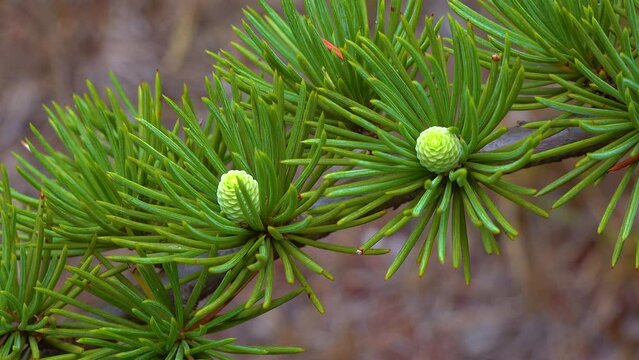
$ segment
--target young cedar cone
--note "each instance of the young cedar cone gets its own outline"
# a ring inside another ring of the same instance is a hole
[[[443,173],[452,170],[458,163],[462,155],[462,147],[460,142],[456,135],[450,132],[449,128],[434,126],[423,131],[416,141],[416,151],[417,157],[420,162],[425,168],[434,173]]]
[[[247,222],[239,202],[239,191],[240,193],[239,183],[242,183],[248,192],[251,201],[255,209],[259,211],[259,193],[258,182],[249,174],[241,170],[231,170],[222,175],[217,190],[218,203],[221,209],[228,219],[237,223],[245,223]]]

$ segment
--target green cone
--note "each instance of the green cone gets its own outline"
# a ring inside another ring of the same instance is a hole
[[[259,191],[258,182],[249,174],[241,170],[232,170],[222,175],[217,190],[218,203],[221,209],[228,219],[237,223],[246,223],[247,221],[239,203],[239,198],[236,191],[239,191],[239,184],[242,183],[250,195],[250,199],[254,206],[259,212]]]
[[[444,173],[453,169],[457,166],[462,155],[462,147],[459,138],[446,127],[433,126],[423,131],[416,141],[416,149],[417,157],[422,165],[431,172],[436,173]]]

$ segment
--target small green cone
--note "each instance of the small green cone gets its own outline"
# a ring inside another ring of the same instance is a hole
[[[428,170],[434,173],[444,173],[453,169],[457,166],[462,155],[462,148],[461,143],[457,136],[451,132],[448,128],[436,126],[433,126],[423,131],[417,139],[415,148],[418,160]]]
[[[252,202],[255,207],[259,212],[259,191],[258,182],[249,174],[241,170],[231,170],[222,175],[217,190],[218,203],[222,211],[228,219],[237,223],[246,223],[247,221],[242,211],[236,191],[239,191],[239,183],[241,182],[248,191]]]

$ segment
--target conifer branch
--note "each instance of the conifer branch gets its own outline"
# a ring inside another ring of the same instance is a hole
[[[587,133],[579,128],[568,128],[556,134],[541,141],[536,148],[537,153],[550,150],[591,138],[592,134]],[[485,146],[481,151],[490,151],[508,146],[514,144],[530,135],[535,130],[524,127],[528,122],[522,122],[517,125],[509,128],[506,134]],[[545,164],[562,161],[570,158],[579,157],[602,146],[600,145],[592,145],[589,147],[584,147],[574,151],[560,153],[560,154],[529,163],[524,168],[539,166]],[[384,210],[391,209],[395,209],[404,204],[414,199],[418,195],[420,191],[414,191],[409,193],[399,196],[371,211],[371,214]],[[207,280],[201,295],[202,300],[219,286],[223,278],[223,274],[211,274]],[[181,294],[183,301],[189,297],[193,289],[194,284],[190,284],[181,288]],[[339,201],[344,200],[340,198],[325,198],[316,204],[316,206],[325,205],[330,202]],[[316,234],[315,239],[319,240],[331,235],[333,233],[326,233],[322,234]],[[189,267],[184,265],[182,267],[183,271]],[[234,249],[228,252],[237,251]]]
[[[380,0],[370,15],[366,0],[307,1],[302,14],[292,0],[282,0],[282,15],[263,1],[263,13],[248,9],[236,46],[244,60],[225,52],[214,54],[216,73],[205,81],[207,118],[201,122],[186,87],[180,102],[164,96],[158,74],[154,86],[141,85],[136,107],[115,78],[104,98],[89,82],[87,95],[74,97],[75,108],[53,105],[46,110],[65,151],[58,151],[34,128],[34,139],[24,141],[35,161],[18,155],[19,173],[43,194],[41,200],[13,192],[0,164],[0,355],[40,358],[40,352],[86,358],[227,357],[219,354],[288,354],[303,351],[296,347],[239,346],[231,339],[210,339],[211,335],[250,320],[304,293],[321,314],[325,310],[305,275],[307,269],[332,281],[333,276],[307,252],[310,247],[352,255],[382,255],[390,251],[375,248],[379,242],[405,228],[409,230],[386,273],[388,280],[415,250],[421,277],[434,256],[461,269],[468,284],[471,272],[469,226],[475,226],[486,253],[500,253],[498,234],[514,239],[519,234],[495,198],[507,200],[544,218],[550,214],[528,198],[577,182],[552,205],[558,208],[613,170],[625,172],[601,220],[598,231],[602,233],[624,193],[631,193],[611,262],[614,266],[639,214],[639,182],[634,180],[639,157],[639,71],[637,56],[639,33],[639,0],[528,2],[524,0],[485,0],[490,19],[456,0],[450,6],[470,25],[464,26],[449,16],[451,39],[441,38],[442,19],[422,18],[422,0]],[[577,165],[539,191],[511,182],[505,174],[578,156]],[[356,247],[321,241],[339,230],[361,226],[384,216],[391,209],[397,209],[374,234]],[[502,124],[510,111],[550,108],[562,113],[553,120],[522,123],[507,129]],[[274,277],[282,276],[297,289],[274,298]],[[179,118],[173,129],[164,125],[162,110],[166,103]],[[83,291],[103,301],[100,307],[75,299]],[[231,310],[230,304],[246,287],[249,297]],[[135,250],[125,255],[102,253],[117,248]],[[64,269],[71,275],[61,288],[57,284]],[[76,267],[65,263],[70,256],[83,257]],[[475,34],[476,27],[489,36]]]

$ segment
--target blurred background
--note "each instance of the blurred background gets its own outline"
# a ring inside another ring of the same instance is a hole
[[[507,203],[499,204],[522,235],[515,241],[502,240],[502,256],[485,256],[477,236],[471,250],[473,278],[470,286],[465,285],[461,272],[433,261],[424,278],[417,278],[417,266],[409,260],[389,282],[382,279],[392,256],[368,257],[312,253],[337,278],[333,282],[310,276],[327,311],[325,315],[319,315],[304,296],[223,336],[235,336],[241,344],[298,345],[308,350],[300,359],[639,359],[639,275],[633,267],[636,233],[631,236],[619,265],[612,270],[609,263],[616,234],[615,230],[596,237],[597,223],[619,179],[615,173],[598,186],[552,214],[552,221],[535,217]],[[203,91],[203,77],[211,71],[212,60],[204,51],[226,48],[235,37],[230,26],[241,24],[241,7],[257,5],[257,0],[135,0],[0,0],[0,160],[12,170],[13,185],[24,188],[13,170],[15,163],[10,151],[23,152],[19,141],[29,134],[28,127],[31,122],[47,133],[46,117],[40,105],[54,101],[69,105],[73,93],[83,92],[88,78],[101,88],[108,84],[108,70],[115,71],[128,90],[133,91],[139,82],[151,80],[157,68],[161,72],[167,96],[178,97],[185,82],[197,99]],[[573,160],[520,172],[512,180],[539,188],[574,165]],[[334,234],[330,240],[357,246],[380,226],[376,222],[367,227]],[[443,16],[448,10],[444,0],[427,1],[428,12]],[[406,237],[407,232],[395,235],[380,245],[397,251]],[[544,113],[513,113],[511,121],[543,117]],[[539,201],[548,208],[554,199],[551,195]],[[620,222],[618,215],[609,228],[614,230]]]

